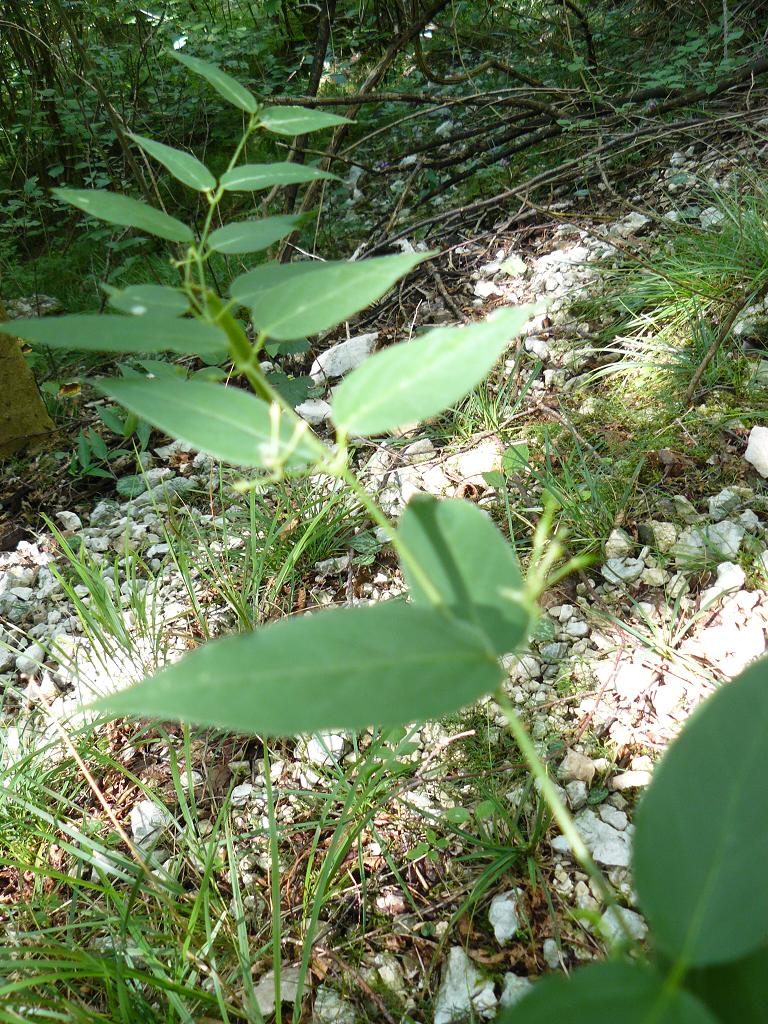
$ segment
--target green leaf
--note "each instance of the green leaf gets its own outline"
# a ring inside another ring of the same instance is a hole
[[[432,604],[432,596],[425,586],[424,577],[439,594],[441,602],[456,618],[470,623],[483,633],[497,654],[511,652],[526,638],[532,610],[524,589],[517,559],[511,547],[487,515],[475,505],[463,499],[437,500],[429,495],[416,495],[409,502],[401,518],[397,536],[419,564],[420,572],[416,573],[408,560],[403,560],[403,570],[414,603],[422,605]]]
[[[348,118],[318,110],[298,106],[266,107],[260,114],[260,124],[269,131],[281,135],[294,136],[344,124],[352,123]]]
[[[230,293],[237,301],[246,306],[254,304],[259,300],[261,295],[280,284],[296,283],[297,278],[312,272],[315,266],[315,261],[304,260],[285,264],[273,262],[264,263],[239,276],[232,281],[230,288]]]
[[[265,350],[269,355],[274,357],[282,355],[298,355],[310,351],[310,347],[309,342],[305,339],[297,339],[292,341],[280,342],[270,342],[265,345]]]
[[[208,246],[215,251],[225,254],[243,254],[261,251],[292,232],[302,221],[302,216],[276,215],[253,221],[247,221],[229,224],[213,231],[208,238]]]
[[[567,1024],[680,1024],[716,1024],[716,1020],[700,1002],[686,992],[664,989],[664,979],[649,968],[616,963],[603,963],[577,969],[570,978],[552,975],[536,982],[530,994],[496,1018],[496,1024],[548,1024],[560,1020]]]
[[[248,113],[255,113],[258,109],[258,103],[252,93],[231,76],[212,64],[197,58],[174,51],[173,56],[192,71],[207,80],[218,93],[231,104]]]
[[[130,138],[146,152],[164,166],[176,179],[193,189],[204,192],[213,190],[216,186],[216,179],[204,164],[191,154],[134,133],[128,133]]]
[[[366,436],[404,427],[439,413],[460,399],[482,381],[530,316],[530,307],[500,310],[482,323],[460,328],[441,328],[409,341],[388,348],[375,354],[346,378],[333,393],[333,422],[343,432]]]
[[[93,217],[118,225],[131,227],[167,240],[178,242],[189,242],[193,240],[193,232],[189,227],[177,219],[138,200],[122,195],[99,189],[80,189],[56,188],[51,191],[57,198],[82,210]]]
[[[100,702],[99,707],[117,713],[176,719],[258,735],[287,735],[333,728],[357,730],[374,725],[386,727],[445,715],[493,690],[501,679],[498,667],[475,632],[436,612],[412,608],[401,602],[389,601],[375,605],[331,610],[282,620],[251,633],[210,642],[153,677]]]
[[[93,454],[99,459],[103,461],[107,461],[109,457],[109,453],[106,444],[99,434],[94,430],[90,430],[88,436],[89,441]]]
[[[765,783],[765,737],[768,730],[768,660],[761,660],[732,682],[725,684],[695,712],[660,764],[636,815],[634,874],[641,905],[651,927],[656,945],[671,958],[682,957],[688,964],[700,966],[731,961],[748,954],[765,943],[768,932],[768,888],[765,884],[765,866],[768,861],[768,787]]]
[[[277,340],[290,340],[317,333],[335,326],[385,294],[397,280],[433,253],[410,253],[354,262],[309,262],[297,284],[295,274],[269,288],[258,288],[259,279],[244,275],[233,282],[231,293],[238,301],[250,306],[254,327]],[[254,279],[257,283],[256,293],[249,286]]]
[[[469,811],[462,807],[453,807],[445,810],[444,817],[449,822],[460,825],[466,823],[471,820],[471,815]]]
[[[46,345],[52,348],[65,348],[72,351],[153,352],[171,351],[208,357],[224,358],[228,351],[226,335],[217,327],[204,321],[158,316],[129,317],[92,314],[73,314],[53,317],[22,319],[0,324],[0,332],[13,334],[33,343]]]
[[[121,290],[105,285],[101,286],[108,292],[108,304],[119,311],[136,316],[153,315],[164,315],[168,317],[182,316],[190,310],[189,298],[179,289],[153,284],[143,284],[141,285],[130,285]]]
[[[246,391],[203,381],[164,380],[148,381],[131,379],[99,381],[98,389],[163,431],[215,457],[238,466],[273,469],[280,463],[290,468],[315,463],[330,454],[298,418],[289,416]]]
[[[685,982],[687,988],[712,1010],[722,1024],[768,1024],[768,946],[764,946],[758,951],[743,959],[727,964],[695,969],[687,974]]]
[[[503,454],[502,461],[502,466],[506,474],[510,474],[518,472],[526,467],[529,463],[530,457],[530,453],[528,445],[521,443],[517,443],[506,448]]]
[[[267,381],[279,395],[292,407],[299,405],[306,399],[313,384],[311,378],[305,376],[291,377],[280,371],[276,371],[267,374]]]
[[[107,407],[105,408],[100,408],[96,410],[98,416],[111,432],[119,436],[123,436],[123,431],[126,420],[121,420],[114,407]]]
[[[222,175],[219,183],[227,191],[256,191],[277,186],[300,184],[319,179],[336,179],[335,175],[311,166],[295,164],[287,163],[248,164],[233,168]]]

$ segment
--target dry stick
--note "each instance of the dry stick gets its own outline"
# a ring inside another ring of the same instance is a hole
[[[75,747],[69,735],[55,716],[49,713],[47,717],[58,733],[66,749],[77,765],[91,790],[118,834],[129,850],[137,864],[145,874],[153,887],[161,888],[154,876],[150,866],[139,849],[133,842],[120,823],[110,805],[84,761]]]
[[[587,51],[589,67],[593,70],[597,68],[597,61],[594,43],[587,16],[583,10],[572,0],[561,0],[562,5],[573,13],[580,22],[584,34]]]
[[[712,126],[712,118],[701,117],[677,122],[664,126],[654,125],[623,134],[594,148],[586,153],[562,163],[558,168],[545,171],[520,185],[506,190],[493,196],[424,218],[405,227],[396,234],[375,245],[368,250],[369,254],[390,246],[400,239],[423,227],[434,226],[464,218],[469,214],[502,206],[507,199],[523,197],[536,187],[552,186],[566,182],[575,177],[594,177],[599,173],[595,170],[587,172],[585,165],[602,154],[615,150],[625,154],[633,149],[686,129],[702,125]],[[720,120],[727,120],[743,117],[743,113],[728,115]]]

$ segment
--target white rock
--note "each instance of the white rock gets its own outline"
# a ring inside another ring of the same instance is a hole
[[[642,916],[635,912],[623,907],[609,907],[599,921],[598,930],[609,945],[627,944],[627,931],[634,940],[642,941],[648,933],[648,927]]]
[[[445,467],[448,472],[456,475],[465,483],[484,484],[484,474],[501,469],[502,450],[496,441],[490,440],[480,444],[475,447],[452,456],[446,460]]]
[[[356,1018],[355,1010],[351,1003],[341,997],[337,992],[325,985],[319,985],[316,993],[312,1020],[314,1024],[355,1024]]]
[[[618,831],[624,831],[629,821],[625,812],[605,802],[597,809],[601,820],[610,825]]]
[[[567,643],[561,642],[553,642],[545,644],[540,647],[540,652],[542,659],[546,662],[557,662],[564,658],[568,652],[569,648]]]
[[[700,594],[701,607],[705,607],[725,593],[739,590],[744,586],[746,578],[744,571],[739,565],[731,562],[722,562],[716,567],[717,578],[715,583]]]
[[[511,276],[516,276],[523,275],[526,271],[526,263],[518,254],[511,254],[501,264],[500,269]]]
[[[741,513],[738,518],[740,525],[742,525],[747,532],[752,533],[756,532],[762,525],[762,524],[759,518],[752,510],[748,509]]]
[[[619,528],[613,529],[607,540],[605,546],[605,554],[607,559],[623,558],[630,554],[634,547],[634,542],[627,532]]]
[[[705,536],[701,529],[693,527],[683,530],[677,542],[674,547],[673,552],[677,565],[686,566],[702,562],[706,560],[706,543]]]
[[[761,476],[768,477],[768,427],[754,426],[751,430],[744,458],[754,466]]]
[[[145,848],[150,847],[158,836],[172,825],[174,818],[166,808],[148,799],[144,799],[135,804],[130,813],[130,826],[133,839],[137,846]]]
[[[474,287],[474,295],[479,298],[486,298],[498,295],[503,295],[502,290],[493,281],[485,280],[478,280]]]
[[[596,772],[595,763],[587,756],[574,750],[568,750],[558,769],[558,777],[565,782],[581,781],[588,786],[592,783]]]
[[[625,832],[621,832],[604,822],[590,809],[585,809],[578,814],[574,820],[578,832],[596,862],[608,867],[628,867],[631,859],[631,847],[629,835]],[[571,853],[570,845],[564,836],[557,836],[551,843],[552,848],[561,853]]]
[[[743,525],[727,520],[706,526],[705,535],[708,546],[724,559],[731,560],[737,557],[745,532]]]
[[[623,700],[629,702],[633,701],[650,687],[656,678],[656,673],[644,664],[622,659],[616,669],[613,680],[613,686],[618,696]]]
[[[45,657],[45,651],[39,644],[33,643],[27,647],[23,653],[19,654],[16,658],[16,667],[19,672],[30,675],[34,675],[39,669]]]
[[[657,568],[646,568],[641,575],[641,582],[647,586],[655,588],[660,588],[665,585],[669,578],[669,573],[665,570]]]
[[[383,985],[402,999],[407,998],[407,990],[402,967],[399,960],[393,953],[385,951],[376,954],[374,962]]]
[[[577,619],[572,619],[565,624],[564,633],[570,637],[579,638],[588,636],[590,631],[589,627],[585,621]]]
[[[542,950],[545,962],[551,969],[556,970],[562,966],[561,962],[560,951],[556,941],[551,938],[546,938],[543,944]]]
[[[542,672],[541,662],[530,654],[519,655],[512,653],[503,656],[501,660],[504,668],[509,674],[511,680],[515,682],[527,682],[541,678]],[[768,559],[768,550],[765,555]]]
[[[608,559],[600,571],[608,583],[630,583],[640,579],[645,569],[645,562],[641,559],[621,558],[617,557]]]
[[[231,803],[233,807],[240,808],[244,807],[252,795],[255,787],[250,783],[243,783],[234,787],[231,794]]]
[[[702,228],[707,229],[717,226],[724,220],[725,216],[724,211],[712,206],[705,209],[700,213],[699,218]]]
[[[343,755],[347,746],[347,739],[344,734],[329,732],[323,732],[297,743],[297,755],[312,764],[321,766],[330,764],[335,760],[339,760]]]
[[[424,437],[410,444],[403,449],[402,454],[403,461],[412,464],[419,463],[428,459],[435,454],[435,446],[430,438]]]
[[[75,531],[82,529],[82,522],[79,516],[73,512],[69,511],[61,511],[56,513],[55,518],[59,520],[64,530]]]
[[[531,335],[526,338],[524,342],[524,346],[527,351],[534,355],[543,362],[549,358],[550,348],[546,340],[535,335]]]
[[[337,378],[361,365],[372,352],[378,337],[378,332],[371,332],[351,338],[335,345],[320,354],[314,362],[310,370],[310,376],[314,382],[320,384],[327,380]]]
[[[669,552],[674,546],[678,538],[678,531],[674,524],[668,522],[656,520],[652,520],[643,525],[647,533],[647,542],[657,549],[661,553]]]
[[[566,784],[565,788],[568,804],[572,811],[578,811],[586,805],[588,797],[588,791],[586,783],[577,779]]]
[[[637,212],[632,212],[609,227],[608,234],[616,234],[623,238],[628,238],[636,233],[643,227],[650,222],[649,218]]]
[[[499,1001],[500,1007],[507,1008],[516,1005],[532,990],[533,985],[528,978],[522,977],[511,972],[504,974],[504,980],[502,992]]]
[[[484,978],[461,947],[455,946],[449,950],[448,959],[444,967],[441,981],[435,1005],[434,1024],[456,1024],[468,1021],[474,1015],[489,1019],[495,1015],[497,1005],[493,982]]]
[[[518,912],[518,906],[520,894],[520,890],[510,890],[493,896],[488,913],[489,922],[493,928],[496,940],[501,945],[506,944],[517,932],[520,926],[520,920]]]
[[[254,990],[259,1009],[264,1016],[272,1014],[275,1008],[274,971],[270,970],[261,977]],[[299,968],[294,966],[286,966],[281,969],[281,1002],[293,1003],[296,995],[298,982]]]
[[[296,413],[303,419],[312,426],[317,426],[322,424],[330,417],[332,410],[330,404],[321,399],[308,399],[295,407]]]

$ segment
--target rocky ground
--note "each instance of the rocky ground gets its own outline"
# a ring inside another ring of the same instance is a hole
[[[644,516],[633,515],[596,538],[597,560],[546,595],[542,619],[528,650],[507,655],[508,692],[549,764],[586,845],[620,895],[625,926],[641,942],[647,927],[634,907],[630,866],[633,808],[665,748],[705,696],[765,652],[768,626],[768,537],[765,524],[768,430],[744,417],[731,425],[710,465],[710,492],[687,487],[686,454],[661,448],[665,486],[643,495]],[[472,912],[459,909],[476,876],[466,859],[481,797],[471,743],[489,744],[497,784],[511,819],[533,825],[540,802],[503,735],[504,720],[490,700],[464,719],[412,729],[396,752],[408,780],[394,788],[372,827],[361,832],[361,855],[371,867],[367,896],[378,927],[350,967],[320,954],[314,973],[314,1020],[319,1024],[349,1024],[362,1019],[422,1019],[425,991],[433,992],[431,1019],[438,1024],[493,1017],[498,1007],[514,1004],[541,973],[593,958],[625,936],[619,921],[572,859],[566,839],[544,822],[536,855],[544,885],[536,884],[518,862],[497,873]],[[151,446],[130,498],[113,497],[54,510],[55,533],[40,523],[37,535],[0,552],[0,675],[4,771],[43,747],[47,759],[66,755],[58,737],[83,727],[82,705],[94,695],[127,683],[198,642],[201,607],[211,636],[237,626],[237,616],[199,565],[182,572],[168,524],[181,517],[234,557],[249,542],[249,527],[230,513],[210,458],[176,443]],[[620,258],[623,247],[661,228],[652,215],[631,210],[594,230],[562,225],[530,252],[501,237],[492,252],[468,242],[452,254],[469,268],[463,295],[449,302],[437,291],[420,315],[424,322],[453,322],[457,302],[464,317],[510,303],[543,301],[506,366],[507,374],[542,364],[517,415],[569,424],[575,441],[590,447],[569,419],[563,394],[586,416],[596,396],[587,379],[594,367],[596,324],[572,318],[572,301],[599,293],[602,268]],[[447,442],[427,427],[422,433],[359,451],[361,477],[395,518],[413,494],[459,495],[498,511],[505,446],[494,429]],[[265,915],[265,778],[252,744],[235,739],[215,748],[201,742],[182,782],[215,803],[229,798],[244,890],[254,915]],[[173,802],[167,744],[159,740],[139,750],[125,733],[114,754],[145,785],[107,793],[134,842],[162,871],[179,832],[190,828]],[[332,790],[339,770],[364,758],[371,738],[329,734],[284,745],[272,766],[280,822],[289,830],[306,816],[310,794]],[[383,541],[362,525],[355,528],[367,541],[314,564],[292,606],[303,609],[343,601],[384,600],[405,590]],[[702,230],[717,230],[719,210],[686,206],[685,189],[702,178],[702,153],[674,153],[652,184],[657,222],[697,217]],[[373,330],[331,346],[310,367],[315,384],[330,386],[368,355],[380,339]],[[512,499],[531,518],[541,506],[541,483],[523,463],[512,476]],[[384,848],[409,852],[411,902],[381,859]],[[298,411],[322,432],[329,408],[323,396],[303,401]],[[735,162],[718,157],[704,167],[722,185]],[[270,1010],[271,977],[262,973],[256,986],[263,1012]],[[81,575],[74,576],[61,550],[82,546]],[[326,916],[349,924],[348,892]],[[493,841],[515,845],[495,811]],[[759,306],[744,311],[740,331],[766,315]],[[293,976],[289,966],[282,992],[289,1001]],[[196,825],[202,836],[213,827],[204,816]]]

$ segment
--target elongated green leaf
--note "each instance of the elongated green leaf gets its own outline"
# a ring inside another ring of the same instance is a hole
[[[192,445],[196,448],[237,466],[273,469],[280,465],[290,468],[316,463],[330,454],[300,420],[240,389],[207,382],[163,379],[152,381],[130,379],[98,382],[98,389],[163,431]]]
[[[657,946],[672,958],[681,957],[689,964],[700,966],[726,962],[742,957],[763,945],[768,935],[768,888],[765,884],[765,866],[768,861],[768,787],[765,781],[765,738],[768,731],[768,660],[761,660],[732,682],[724,685],[698,709],[665,755],[640,806],[636,819],[634,874],[643,912],[647,917]]]
[[[198,191],[210,191],[216,187],[216,179],[204,164],[191,154],[134,133],[129,133],[129,137],[151,156],[163,165],[177,180]]]
[[[130,285],[123,289],[119,289],[108,286],[103,286],[108,292],[108,304],[119,311],[136,316],[158,316],[175,317],[184,315],[190,308],[188,297],[179,289],[152,284]]]
[[[276,186],[299,184],[320,179],[333,179],[337,177],[330,173],[311,166],[288,163],[271,163],[269,164],[248,164],[233,168],[222,175],[219,183],[227,191],[257,191]]]
[[[685,986],[708,1006],[722,1024],[768,1024],[768,946],[763,946],[760,950],[743,959],[731,963],[695,969],[686,976]]]
[[[189,227],[177,219],[138,200],[104,190],[57,188],[52,190],[56,197],[80,209],[94,217],[117,225],[126,226],[175,242],[188,242],[194,239],[193,232]]]
[[[392,346],[374,355],[347,377],[335,391],[333,402],[333,421],[340,430],[363,436],[376,434],[414,423],[439,413],[460,399],[482,381],[530,316],[531,306],[498,311],[482,323],[465,327],[436,329],[409,342]]]
[[[248,113],[255,113],[258,108],[258,102],[251,92],[230,75],[214,65],[198,58],[183,54],[176,51],[173,56],[192,71],[207,80],[212,87],[226,100],[233,105]]]
[[[299,106],[286,107],[278,107],[274,106],[265,108],[260,112],[260,124],[269,131],[281,135],[294,136],[352,122],[347,118],[323,111]]]
[[[179,319],[169,316],[103,316],[92,314],[74,314],[54,317],[22,319],[0,324],[0,332],[11,333],[32,343],[76,351],[126,352],[149,353],[169,351],[215,358],[224,358],[228,350],[226,335],[214,325],[196,320]]]
[[[509,544],[487,515],[476,506],[462,499],[437,500],[429,495],[417,495],[410,500],[401,518],[397,534],[418,563],[419,574],[404,559],[403,568],[413,602],[423,605],[434,603],[430,587],[438,592],[440,602],[447,607],[452,615],[473,625],[485,635],[497,654],[511,652],[525,640],[532,614],[532,606],[525,593],[517,559]]]
[[[297,280],[293,277],[266,289],[250,291],[247,275],[235,280],[230,291],[237,300],[250,307],[254,326],[276,340],[293,340],[331,328],[384,295],[397,280],[433,253],[409,253],[355,262],[311,262]]]
[[[100,706],[114,712],[173,718],[260,735],[286,735],[332,728],[359,729],[376,724],[387,728],[449,713],[493,690],[501,677],[497,666],[474,631],[432,610],[414,609],[400,602],[386,602],[377,605],[334,610],[280,621],[251,633],[208,643],[155,677],[105,700]]]
[[[241,305],[250,306],[256,304],[262,294],[281,284],[290,283],[295,283],[298,277],[312,272],[315,266],[315,261],[303,260],[295,262],[282,264],[274,262],[264,263],[241,275],[233,280],[230,287],[230,293]]]
[[[650,968],[614,963],[604,963],[577,969],[570,979],[560,976],[550,976],[535,983],[531,993],[496,1018],[497,1024],[550,1024],[559,1020],[566,1024],[685,1024],[716,1024],[716,1020],[700,1002],[688,993],[675,990],[665,991],[663,978]]]
[[[243,254],[261,251],[292,232],[301,222],[301,216],[277,215],[257,220],[229,224],[213,231],[208,238],[208,246],[215,251],[226,254]],[[289,266],[292,264],[276,264],[280,266]]]

